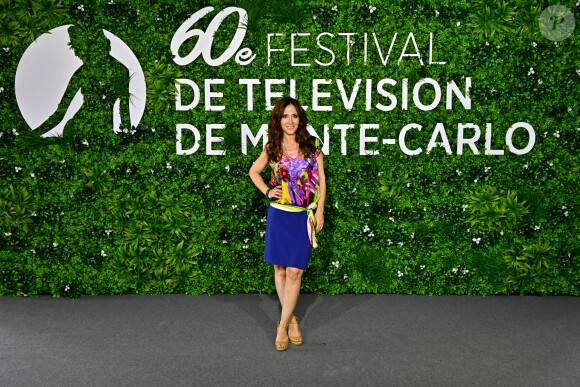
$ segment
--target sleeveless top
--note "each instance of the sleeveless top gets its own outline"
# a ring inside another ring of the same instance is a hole
[[[271,170],[271,185],[274,186],[280,185],[282,189],[282,197],[274,203],[286,204],[303,207],[307,207],[312,203],[318,201],[319,178],[316,159],[322,150],[323,143],[317,138],[313,136],[311,138],[315,145],[315,153],[307,155],[301,154],[295,158],[291,158],[283,154],[277,162],[270,162]]]

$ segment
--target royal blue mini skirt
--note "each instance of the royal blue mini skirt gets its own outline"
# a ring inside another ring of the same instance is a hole
[[[264,261],[268,263],[282,266],[306,269],[308,265],[312,250],[308,234],[307,223],[307,211],[291,212],[278,209],[270,205],[268,209],[265,244]]]

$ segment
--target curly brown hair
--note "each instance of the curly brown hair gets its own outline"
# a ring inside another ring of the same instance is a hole
[[[295,138],[299,145],[300,152],[305,155],[314,154],[316,151],[315,143],[311,140],[311,136],[307,129],[307,120],[305,112],[301,105],[296,99],[289,97],[284,97],[278,101],[271,112],[268,130],[268,136],[269,140],[267,146],[267,150],[268,162],[277,162],[280,158],[282,154],[282,149],[283,131],[280,123],[286,107],[291,104],[295,107],[299,117],[299,122],[298,127],[295,133]]]

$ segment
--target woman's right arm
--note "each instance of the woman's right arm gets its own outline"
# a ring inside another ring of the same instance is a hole
[[[266,194],[268,187],[264,182],[260,174],[268,163],[267,156],[265,148],[260,155],[255,161],[249,171],[249,175],[251,179],[256,186],[262,193],[262,194]]]
[[[260,174],[268,163],[268,159],[267,154],[265,148],[260,155],[255,161],[250,169],[249,174],[252,181],[261,192],[265,195],[269,188],[260,175]],[[281,189],[278,187],[276,187],[269,192],[269,198],[281,198]]]

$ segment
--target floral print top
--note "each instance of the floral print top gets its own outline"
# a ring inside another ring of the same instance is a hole
[[[316,159],[320,153],[323,145],[321,141],[315,137],[310,137],[315,144],[316,150],[314,154],[306,155],[301,154],[295,158],[291,158],[284,154],[277,162],[271,162],[271,185],[276,186],[280,185],[282,189],[282,197],[275,202],[281,204],[288,204],[303,207],[309,206],[313,201],[317,201],[318,197],[317,193],[319,188],[318,172]]]

